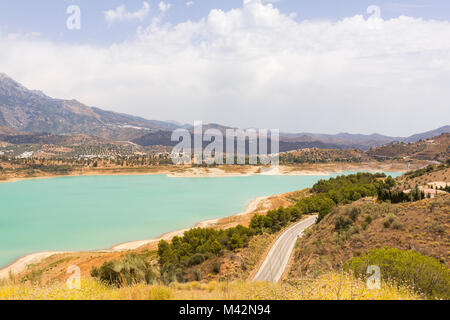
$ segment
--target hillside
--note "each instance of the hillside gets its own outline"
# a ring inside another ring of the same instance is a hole
[[[406,160],[410,159],[431,160],[445,162],[450,156],[450,133],[444,133],[438,136],[412,143],[406,143],[402,142],[394,143],[380,147],[372,148],[366,152],[368,155],[375,158],[386,159],[401,158]]]
[[[406,250],[412,249],[423,254],[437,259],[446,265],[450,267],[450,218],[448,210],[450,206],[450,195],[446,194],[434,199],[426,199],[418,202],[397,204],[379,203],[364,199],[347,206],[337,208],[309,231],[298,242],[289,277],[292,278],[318,274],[330,270],[339,270],[349,259],[374,248],[391,247]],[[345,228],[337,228],[337,221],[343,219],[350,222]],[[351,210],[356,208],[358,215],[355,220],[350,219]]]
[[[362,151],[354,149],[328,149],[310,148],[306,148],[308,149],[303,149],[291,151],[280,154],[280,163],[286,164],[317,163],[345,162],[360,162],[372,160],[367,154]]]
[[[112,112],[93,107],[89,107],[75,100],[64,100],[52,98],[39,91],[29,90],[4,74],[0,74],[0,125],[26,132],[46,132],[54,134],[91,134],[110,139],[123,140],[130,140],[139,136],[150,130],[168,130],[176,128],[176,125],[160,121],[147,120],[142,118]]]
[[[444,183],[450,185],[450,171],[449,164],[448,161],[446,165],[428,165],[427,167],[416,170],[410,171],[401,176],[396,179],[397,183],[395,187],[398,190],[402,190],[411,189],[417,186],[424,187],[428,187],[428,184],[438,183],[440,184]],[[431,192],[429,189],[427,192]]]
[[[81,134],[73,135],[58,135],[47,133],[32,133],[20,132],[8,133],[4,134],[0,132],[0,141],[6,142],[15,145],[27,144],[38,145],[44,145],[51,144],[60,146],[64,145],[79,144],[104,144],[108,143],[108,140],[93,136]]]
[[[393,204],[389,202],[382,202],[373,198],[363,198],[353,203],[337,207],[315,226],[308,231],[297,243],[296,250],[292,263],[289,278],[301,277],[306,275],[313,276],[331,270],[340,270],[348,260],[372,249],[385,247],[411,250],[436,259],[450,267],[450,210],[450,194],[443,191],[436,196],[418,201]],[[449,164],[445,165],[435,165],[409,172],[397,178],[393,189],[399,191],[407,189],[412,185],[425,186],[429,183],[440,181],[450,184]]]

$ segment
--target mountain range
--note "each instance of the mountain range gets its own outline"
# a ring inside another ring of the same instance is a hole
[[[113,112],[96,107],[87,106],[76,100],[55,99],[46,95],[40,91],[28,89],[16,81],[4,74],[0,73],[0,138],[12,141],[44,141],[47,136],[51,141],[66,140],[56,137],[62,135],[90,135],[94,139],[99,138],[118,141],[129,141],[144,146],[162,145],[169,146],[175,144],[170,141],[171,132],[178,128],[189,128],[189,126],[173,121],[166,121],[150,120],[126,114]],[[449,125],[430,131],[413,135],[409,137],[393,137],[376,134],[369,135],[344,133],[335,134],[295,133],[280,133],[280,151],[285,151],[302,148],[352,148],[366,150],[373,147],[389,144],[395,142],[413,142],[450,132],[450,126]],[[229,128],[218,124],[209,124],[203,128],[216,128],[222,131]],[[22,138],[11,138],[11,136],[19,136]]]

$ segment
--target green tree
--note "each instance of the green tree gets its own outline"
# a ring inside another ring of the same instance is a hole
[[[395,180],[390,176],[386,178],[384,182],[389,189],[390,187],[390,189],[394,187],[396,184]]]

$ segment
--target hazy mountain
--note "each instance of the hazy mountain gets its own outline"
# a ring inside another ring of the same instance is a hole
[[[18,133],[18,131],[12,128],[4,126],[0,126],[0,135],[8,135]]]
[[[107,111],[93,107],[89,107],[75,100],[64,100],[52,98],[39,91],[29,90],[4,74],[0,74],[0,126],[4,126],[27,132],[46,132],[56,134],[91,134],[106,138],[120,140],[130,140],[153,130],[172,130],[178,126],[174,124],[160,121],[148,120],[133,116]]]
[[[450,125],[446,125],[437,129],[429,131],[423,133],[415,134],[401,141],[410,143],[412,142],[416,142],[421,140],[439,136],[444,133],[450,133]]]
[[[155,146],[159,145],[168,146],[175,146],[179,141],[171,141],[172,131],[158,131],[156,132],[149,133],[133,140],[132,142],[142,146]],[[283,152],[300,149],[309,148],[336,149],[341,149],[341,146],[329,143],[325,143],[320,141],[290,141],[280,140],[279,147],[279,151]],[[217,129],[223,133],[227,127],[220,126],[215,124],[203,126],[203,131],[205,131],[209,128]],[[193,143],[194,139],[193,131],[191,127],[190,131],[191,137],[191,143]],[[270,153],[271,142],[269,137],[267,144],[267,148]],[[210,141],[203,141],[202,145],[205,147],[211,143]],[[246,138],[246,152],[249,152],[248,143],[248,138]],[[225,136],[224,138],[223,144],[225,153],[226,150]],[[235,138],[234,148],[237,150],[237,142]]]
[[[98,137],[83,134],[71,135],[58,135],[47,133],[33,133],[23,132],[11,134],[0,132],[0,141],[18,145],[19,144],[37,144],[42,145],[46,144],[59,145],[64,145],[81,144],[86,145],[115,143]]]
[[[293,141],[302,141],[306,142],[317,141],[328,144],[333,144],[342,147],[347,148],[364,149],[362,150],[368,149],[372,147],[379,146],[390,143],[397,140],[403,138],[397,137],[392,137],[386,136],[379,134],[373,134],[369,135],[359,134],[341,133],[332,135],[332,134],[299,133],[296,134],[284,133],[280,135],[282,140]]]
[[[415,134],[409,137],[393,137],[382,135],[377,133],[368,135],[360,134],[341,133],[335,134],[295,133],[297,134],[284,133],[281,135],[281,139],[287,141],[300,141],[304,142],[319,141],[324,143],[338,145],[336,146],[347,148],[352,148],[366,150],[371,148],[385,145],[397,142],[401,142],[412,143],[421,140],[441,135],[443,133],[450,133],[450,127],[449,125],[423,133]]]
[[[99,108],[87,106],[75,100],[65,100],[51,98],[40,91],[30,90],[26,88],[6,75],[0,73],[0,134],[14,134],[14,130],[36,133],[49,133],[54,135],[75,134],[86,134],[110,140],[123,141],[130,141],[143,146],[161,145],[166,146],[175,145],[170,140],[171,132],[177,128],[187,128],[192,134],[193,130],[192,125],[184,124],[174,121],[162,121],[150,120],[130,115],[103,110]],[[336,149],[351,148],[364,150],[397,142],[414,142],[445,133],[450,131],[450,125],[441,128],[407,137],[391,137],[378,134],[369,135],[344,133],[334,134],[298,133],[280,133],[280,151],[286,151],[301,148],[331,148]],[[15,141],[31,141],[56,140],[61,139],[51,136],[39,135],[31,136],[22,136],[9,138]],[[213,128],[224,133],[229,127],[218,124],[204,124],[203,131]]]

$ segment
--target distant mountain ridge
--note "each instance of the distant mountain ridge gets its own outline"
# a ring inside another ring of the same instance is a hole
[[[340,146],[344,146],[348,148],[361,149],[368,149],[371,147],[378,146],[393,142],[404,138],[398,137],[392,137],[386,136],[379,134],[373,134],[369,135],[359,134],[341,133],[332,135],[332,134],[301,133],[295,134],[291,134],[281,134],[285,139],[293,141],[321,141],[319,142],[334,144]]]
[[[178,126],[163,121],[147,120],[142,118],[104,110],[94,107],[89,107],[75,100],[67,100],[55,99],[47,96],[40,91],[30,90],[0,72],[0,126],[4,126],[27,132],[45,132],[55,134],[90,134],[105,138],[119,140],[130,140],[141,135],[146,131],[157,130],[172,130]]]
[[[450,133],[450,125],[446,125],[437,129],[429,131],[423,133],[415,134],[405,139],[399,141],[402,141],[400,142],[412,143],[417,142],[421,140],[428,139],[430,138],[439,136],[446,133]]]
[[[150,120],[126,114],[108,111],[95,107],[89,107],[75,100],[54,99],[37,90],[30,90],[4,74],[0,73],[0,133],[4,135],[15,135],[14,129],[19,132],[46,133],[57,135],[71,135],[84,134],[99,137],[103,139],[119,141],[130,141],[145,146],[159,145],[168,146],[174,145],[170,140],[171,132],[178,128],[186,128],[193,132],[192,126],[174,121],[166,121]],[[344,133],[334,134],[298,133],[280,133],[280,151],[287,151],[300,148],[330,148],[339,149],[350,148],[364,150],[397,142],[413,142],[450,132],[450,126],[448,125],[437,129],[407,137],[391,137],[378,134],[369,135]],[[223,132],[230,127],[217,124],[205,124],[203,129],[214,128]],[[22,141],[23,136],[19,138],[8,138],[14,141]],[[35,137],[28,137],[32,142]],[[43,139],[41,134],[38,140]]]

